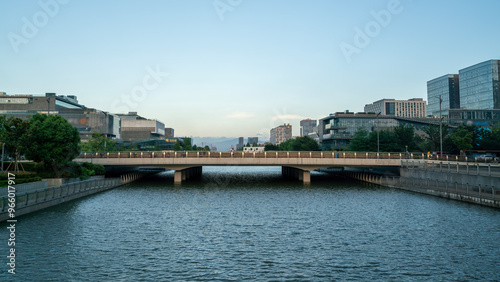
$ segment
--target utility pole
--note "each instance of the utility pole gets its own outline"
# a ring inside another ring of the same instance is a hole
[[[48,108],[48,112],[47,115],[50,115],[50,97],[47,97]]]
[[[377,152],[378,154],[380,150],[379,145],[379,122],[378,118],[381,113],[380,111],[376,116],[377,122],[376,128],[377,130]]]
[[[442,139],[442,109],[441,111],[442,98],[443,97],[439,96],[440,115],[440,157],[442,158],[443,151],[442,146],[442,142],[443,144]]]

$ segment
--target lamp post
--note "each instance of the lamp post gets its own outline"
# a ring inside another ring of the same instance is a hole
[[[439,101],[440,117],[440,156],[442,159],[442,152],[443,154],[442,145],[442,110],[441,106],[442,102],[442,98],[443,97],[439,96]]]
[[[380,111],[376,116],[377,122],[376,126],[377,134],[377,152],[378,154],[380,150],[379,149],[379,122],[378,118],[381,113]]]

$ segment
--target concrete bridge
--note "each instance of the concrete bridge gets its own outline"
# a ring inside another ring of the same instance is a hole
[[[82,162],[90,162],[107,166],[142,167],[160,167],[174,171],[174,183],[180,183],[187,179],[201,175],[203,166],[281,166],[283,175],[301,180],[305,183],[311,183],[310,171],[321,168],[332,167],[342,168],[347,167],[401,167],[401,159],[414,156],[397,153],[363,153],[331,152],[264,152],[260,153],[228,152],[164,152],[119,152],[97,153],[85,153],[79,156],[75,161]]]

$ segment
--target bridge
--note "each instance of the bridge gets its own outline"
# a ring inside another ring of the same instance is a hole
[[[88,153],[81,154],[75,161],[80,162],[90,162],[107,166],[140,167],[160,167],[174,171],[174,183],[180,183],[187,179],[201,175],[203,166],[282,166],[282,175],[295,178],[308,184],[311,180],[310,171],[321,168],[332,167],[344,168],[349,167],[401,167],[401,159],[418,157],[402,153],[372,153],[342,152],[286,152],[282,151],[276,152],[254,152],[250,153],[238,152],[182,152],[162,151],[160,152],[122,152]],[[422,153],[421,158],[426,157]]]

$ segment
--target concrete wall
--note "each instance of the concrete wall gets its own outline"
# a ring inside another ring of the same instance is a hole
[[[361,170],[357,171],[347,171],[337,173],[345,176],[362,181],[379,185],[436,196],[461,201],[493,207],[500,208],[500,177],[457,173],[445,171],[436,171],[417,168],[400,168],[400,176],[393,176],[377,174]]]

